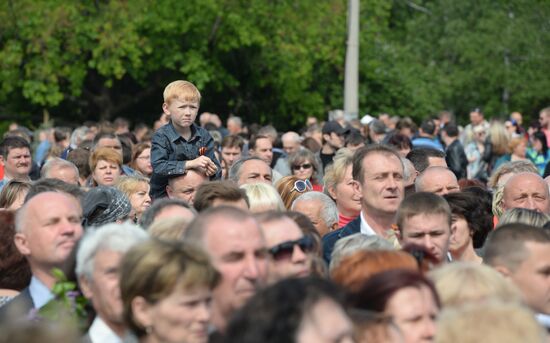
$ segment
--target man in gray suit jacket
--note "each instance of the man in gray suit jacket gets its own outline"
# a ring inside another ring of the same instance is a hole
[[[81,224],[82,216],[82,209],[77,199],[65,193],[53,192],[45,192],[37,195],[32,198],[20,208],[16,216],[16,233],[14,239],[16,247],[27,259],[31,268],[32,276],[29,286],[11,301],[0,309],[0,320],[7,317],[13,318],[20,317],[28,314],[29,310],[35,308],[39,309],[53,298],[52,289],[56,281],[55,277],[52,271],[55,268],[62,268],[82,235],[83,231]]]

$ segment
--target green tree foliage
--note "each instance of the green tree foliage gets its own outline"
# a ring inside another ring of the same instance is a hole
[[[530,0],[506,0],[502,1],[480,0],[467,0],[461,1],[442,0],[434,2],[426,2],[426,12],[418,11],[406,22],[406,34],[399,39],[406,48],[407,58],[418,63],[425,69],[433,72],[431,79],[434,86],[427,94],[433,94],[444,107],[463,115],[462,121],[468,120],[466,114],[471,107],[482,106],[488,116],[506,116],[512,111],[519,111],[528,114],[534,114],[550,102],[550,80],[544,76],[550,72],[550,21],[550,3],[546,1]]]
[[[97,120],[125,116],[135,121],[152,122],[160,111],[163,87],[174,79],[186,79],[196,83],[203,95],[202,110],[219,113],[223,118],[233,112],[251,122],[272,123],[280,129],[300,126],[307,115],[325,116],[328,110],[342,107],[347,23],[347,0],[131,0],[68,1],[64,0],[6,0],[0,4],[0,112],[16,113],[36,126],[41,113],[46,110],[57,120],[75,124],[86,119]],[[482,106],[490,116],[516,110],[532,113],[549,103],[548,71],[550,2],[537,0],[470,0],[456,1],[362,0],[361,5],[360,86],[360,113],[377,114],[381,111],[420,118],[446,108],[464,115],[471,106]]]
[[[160,110],[162,88],[174,79],[187,79],[195,83],[204,94],[203,109],[219,111],[224,115],[232,111],[255,121],[295,124],[307,114],[322,115],[328,109],[338,87],[331,83],[341,81],[342,49],[345,39],[345,2],[338,1],[192,0],[167,0],[151,2],[146,0],[78,2],[55,0],[38,1],[19,0],[9,2],[2,6],[0,14],[0,29],[3,34],[0,49],[0,98],[3,103],[12,103],[10,109],[36,111],[41,108],[50,108],[53,117],[60,116],[76,119],[109,119],[116,115],[129,115],[133,112],[155,111],[151,115],[156,115]]]

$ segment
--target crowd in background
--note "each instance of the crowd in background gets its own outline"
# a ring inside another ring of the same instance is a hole
[[[63,127],[43,128],[34,132],[14,122],[0,144],[0,341],[13,342],[417,342],[549,342],[550,321],[550,217],[549,174],[550,108],[541,109],[539,118],[527,123],[517,111],[504,120],[486,117],[479,107],[469,113],[470,123],[462,128],[449,111],[415,122],[412,118],[386,114],[346,120],[343,111],[334,111],[325,122],[311,116],[300,130],[279,133],[273,125],[247,124],[232,114],[224,123],[216,113],[198,113],[200,98],[167,97],[165,92],[164,112],[152,126],[119,118],[111,122],[87,122],[75,128]]]

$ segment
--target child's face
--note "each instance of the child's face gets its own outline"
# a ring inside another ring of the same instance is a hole
[[[191,101],[174,99],[169,103],[163,103],[163,109],[166,114],[170,115],[173,125],[177,128],[189,128],[194,122],[196,118],[199,108],[199,103],[195,101]]]

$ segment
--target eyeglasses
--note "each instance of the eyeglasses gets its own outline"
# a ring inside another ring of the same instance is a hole
[[[312,168],[312,164],[308,163],[305,163],[300,165],[295,165],[291,168],[295,171],[302,169],[308,169]]]
[[[313,239],[309,236],[305,236],[297,240],[291,241],[287,241],[279,244],[269,249],[269,253],[270,253],[274,260],[278,261],[285,260],[290,260],[294,251],[294,246],[298,245],[302,252],[307,253],[312,252],[314,244]]]
[[[313,187],[311,183],[307,178],[304,182],[304,180],[299,180],[295,181],[293,189],[301,193],[302,193],[309,190],[310,192],[313,188]]]

